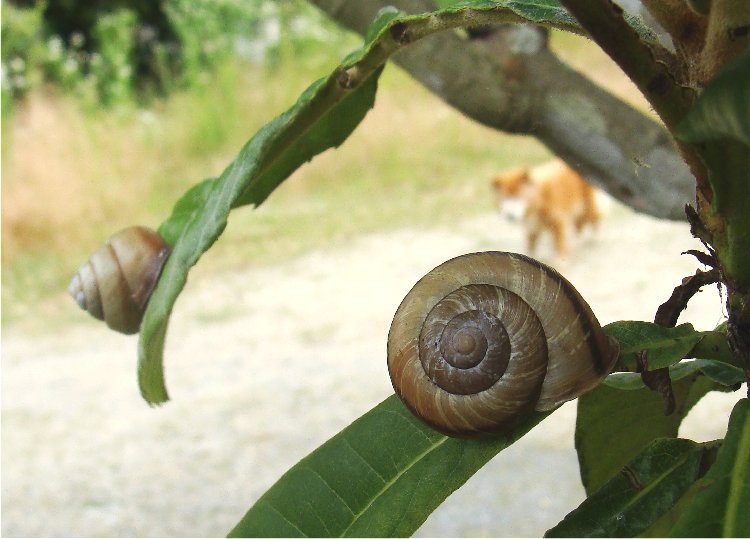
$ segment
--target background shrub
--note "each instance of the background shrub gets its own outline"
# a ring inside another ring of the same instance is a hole
[[[340,32],[331,32],[335,25],[308,4],[299,0],[276,2],[265,0],[170,0],[130,2],[116,1],[47,0],[40,2],[16,1],[3,3],[2,83],[4,110],[9,111],[13,102],[23,98],[33,88],[46,81],[63,92],[77,93],[90,104],[116,105],[131,102],[146,103],[155,96],[168,94],[176,88],[200,82],[205,84],[218,64],[229,56],[274,67],[285,54],[298,54],[300,50],[336,39]]]

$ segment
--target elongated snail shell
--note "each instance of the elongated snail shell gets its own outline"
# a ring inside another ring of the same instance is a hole
[[[169,252],[168,246],[157,233],[147,227],[135,226],[120,231],[111,237],[91,255],[88,261],[80,267],[68,286],[68,291],[81,308],[100,320],[104,320],[111,329],[127,334],[137,333],[148,301]]]
[[[587,303],[569,282],[552,268],[523,255],[504,252],[486,252],[463,255],[441,264],[416,283],[397,309],[390,329],[387,348],[388,368],[395,391],[413,413],[438,431],[451,436],[472,437],[507,432],[532,410],[547,411],[579,396],[599,383],[612,370],[618,355],[618,344],[605,335]]]

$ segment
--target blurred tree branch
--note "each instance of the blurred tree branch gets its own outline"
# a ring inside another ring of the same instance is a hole
[[[525,26],[508,26],[473,32],[467,38],[455,32],[443,32],[412,44],[396,54],[393,60],[436,95],[475,121],[505,132],[534,136],[591,181],[634,210],[657,217],[676,220],[685,220],[684,205],[694,199],[695,181],[673,144],[672,139],[661,125],[601,88],[563,62],[548,49],[545,31]],[[382,6],[393,5],[408,13],[433,11],[437,7],[430,0],[309,0],[343,26],[362,34]]]

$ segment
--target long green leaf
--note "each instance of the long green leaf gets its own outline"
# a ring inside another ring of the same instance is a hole
[[[736,404],[730,417],[727,435],[714,464],[696,487],[696,493],[673,529],[671,535],[681,537],[750,537],[750,400],[742,399]]]
[[[579,398],[575,438],[582,482],[588,494],[595,492],[654,440],[658,438],[673,438],[677,436],[679,425],[695,403],[708,392],[716,388],[716,383],[704,376],[693,375],[673,383],[676,406],[675,412],[668,416],[664,415],[664,400],[659,394],[645,388],[634,390],[620,390],[603,384]]]
[[[447,12],[469,8],[474,10],[501,9],[511,10],[529,22],[557,28],[584,35],[584,31],[558,0],[441,0],[436,3],[444,8],[441,12]],[[658,39],[652,29],[647,26],[641,18],[630,13],[625,13],[625,19],[628,23],[639,35],[642,40],[652,45],[658,45]]]
[[[701,373],[721,386],[732,387],[742,383],[745,379],[743,371],[737,367],[720,361],[699,359],[691,361],[685,361],[669,367],[669,377],[674,382]],[[641,375],[637,373],[623,372],[609,374],[603,383],[609,387],[622,390],[636,390],[645,388]]]
[[[649,351],[649,369],[668,367],[671,380],[676,381],[700,372],[708,377],[719,385],[730,387],[744,381],[741,359],[732,353],[728,345],[725,325],[712,331],[695,332],[690,324],[684,324],[675,328],[665,327],[646,322],[623,321],[605,325],[605,331],[620,343],[620,355],[617,368],[629,371],[636,370],[635,354],[644,348]],[[604,384],[612,388],[628,390],[645,388],[641,375],[634,372],[614,372],[605,379]],[[699,359],[674,363],[684,357]],[[693,343],[691,350],[685,350]]]
[[[738,386],[744,382],[745,378],[743,370],[739,368],[720,361],[708,360],[696,360],[695,363],[702,373],[710,379],[720,385],[730,387]]]
[[[303,94],[292,108],[263,127],[245,146],[235,160],[219,178],[207,180],[188,191],[176,205],[171,217],[160,227],[160,231],[173,248],[149,303],[141,327],[138,375],[142,395],[150,403],[160,403],[168,399],[163,373],[162,356],[169,315],[178,296],[186,283],[188,271],[216,240],[225,228],[229,212],[238,205],[260,203],[299,166],[327,148],[341,144],[373,105],[380,67],[376,66],[363,81],[358,81],[354,87],[342,87],[336,73],[315,83]]]
[[[138,378],[142,396],[150,403],[161,403],[168,399],[163,370],[163,352],[169,318],[175,303],[187,280],[188,271],[213,244],[226,227],[229,212],[240,205],[261,203],[295,169],[321,151],[339,145],[353,130],[373,103],[378,75],[387,59],[400,48],[433,33],[454,28],[496,23],[534,23],[581,33],[578,25],[556,0],[540,0],[533,2],[505,1],[475,1],[436,12],[410,16],[399,15],[391,9],[384,10],[368,32],[364,47],[349,55],[331,75],[314,83],[288,111],[268,123],[247,143],[238,156],[218,178],[206,180],[192,189],[177,203],[171,216],[160,228],[172,251],[150,300],[142,323],[139,344]]]
[[[407,536],[413,534],[436,507],[495,455],[522,436],[548,414],[534,413],[508,437],[482,440],[466,440],[446,437],[425,426],[410,413],[396,396],[392,396],[371,410],[295,465],[253,505],[229,535],[233,537],[284,536],[332,537],[353,536]]]
[[[702,333],[695,330],[692,325],[688,323],[673,327],[666,327],[643,321],[619,321],[606,325],[603,329],[607,334],[617,340],[620,345],[620,356],[618,360],[618,368],[623,370],[636,371],[636,354],[643,350],[648,350],[648,370],[653,370],[671,365],[678,362],[685,357],[702,338]]]
[[[648,529],[679,500],[683,494],[701,475],[701,465],[704,449],[701,445],[689,440],[677,439],[659,439],[654,441],[616,475],[553,528],[546,533],[546,537],[632,537]]]

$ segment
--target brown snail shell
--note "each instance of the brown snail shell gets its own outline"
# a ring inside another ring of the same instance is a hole
[[[88,261],[80,267],[68,286],[68,291],[81,308],[100,320],[104,320],[111,329],[127,334],[137,333],[148,301],[169,252],[169,247],[155,231],[141,226],[134,226],[120,231],[111,237],[91,255]]]
[[[469,437],[506,432],[532,410],[547,411],[579,396],[599,383],[612,370],[618,355],[618,344],[604,334],[590,307],[571,284],[554,269],[524,255],[504,252],[486,252],[463,255],[441,264],[417,282],[398,307],[389,332],[387,351],[389,372],[395,391],[413,413],[438,431],[454,436]]]

